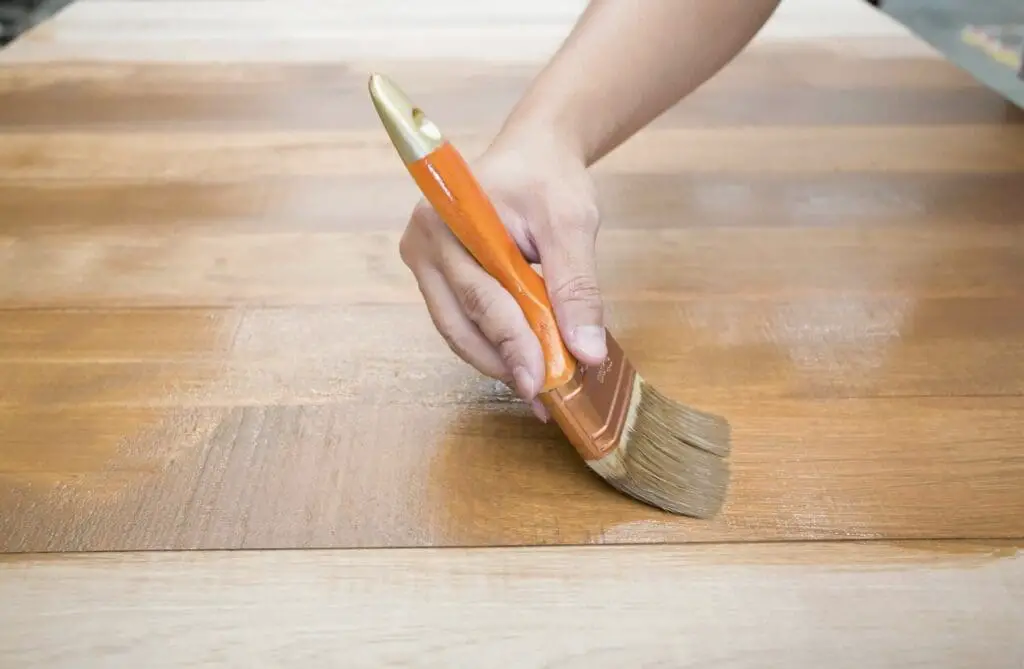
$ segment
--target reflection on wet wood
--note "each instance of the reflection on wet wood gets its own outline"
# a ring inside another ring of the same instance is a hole
[[[430,324],[411,277],[399,261],[396,242],[417,195],[374,122],[359,67],[317,63],[237,64],[37,62],[0,68],[0,530],[4,551],[178,548],[401,546],[1024,536],[1024,228],[1024,127],[998,98],[944,62],[913,55],[863,57],[827,47],[758,47],[595,169],[605,210],[598,257],[611,323],[646,377],[680,400],[727,414],[735,428],[733,489],[722,516],[705,523],[667,516],[617,495],[589,474],[553,428],[539,425],[506,393],[454,360]],[[392,71],[425,97],[471,154],[499,121],[532,71],[519,65],[405,65]]]

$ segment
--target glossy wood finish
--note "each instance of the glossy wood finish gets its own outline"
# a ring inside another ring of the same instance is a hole
[[[693,541],[1024,537],[1024,116],[951,65],[913,48],[873,54],[837,43],[763,44],[743,54],[728,70],[596,168],[606,216],[599,242],[600,273],[615,331],[647,378],[677,399],[725,414],[734,423],[734,480],[724,513],[710,523],[672,517],[624,498],[593,477],[553,427],[538,425],[516,400],[454,359],[431,326],[411,276],[398,259],[397,241],[417,193],[391,149],[367,99],[363,65],[285,57],[270,63],[145,62],[145,49],[102,62],[40,56],[47,36],[62,35],[60,21],[0,58],[0,547],[4,551],[497,545]],[[534,71],[536,64],[374,63],[403,83],[470,155],[480,148]],[[83,57],[102,40],[55,41]]]
[[[1024,557],[1010,544],[971,545],[961,541],[896,545],[847,543],[774,544],[492,550],[188,552],[0,559],[0,655],[12,666],[93,668],[114,666],[179,667],[292,665],[300,658],[304,667],[352,667],[508,667],[556,669],[715,666],[743,669],[768,666],[903,669],[907,667],[1013,669],[1024,663],[1020,631],[1024,624]]]

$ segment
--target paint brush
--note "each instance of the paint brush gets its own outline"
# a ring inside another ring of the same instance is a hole
[[[603,364],[591,368],[575,360],[561,338],[543,277],[527,262],[460,153],[420,109],[387,76],[372,74],[369,80],[370,97],[393,146],[426,199],[475,260],[515,298],[543,349],[547,371],[539,399],[588,466],[616,489],[636,499],[669,512],[700,518],[712,517],[724,502],[729,481],[730,425],[722,417],[679,404],[644,381],[609,332],[607,336],[608,354]]]

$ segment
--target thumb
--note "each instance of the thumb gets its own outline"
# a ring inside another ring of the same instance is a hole
[[[584,216],[568,220],[556,221],[543,240],[538,240],[542,271],[563,339],[572,354],[583,363],[593,365],[601,363],[608,354],[604,326],[604,309],[596,274],[596,216]]]

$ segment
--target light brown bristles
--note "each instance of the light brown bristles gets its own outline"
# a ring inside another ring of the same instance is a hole
[[[635,374],[632,381],[629,407],[617,446],[602,458],[586,461],[590,467],[616,489],[639,500],[671,512],[701,518],[708,518],[716,514],[724,503],[730,476],[727,458],[730,452],[731,427],[723,418],[693,409],[670,399]]]

